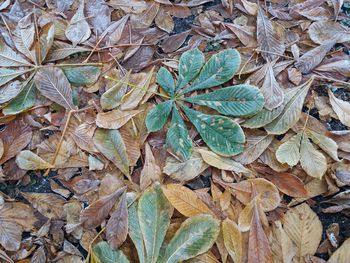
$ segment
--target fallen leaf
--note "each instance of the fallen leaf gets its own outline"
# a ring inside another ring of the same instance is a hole
[[[47,67],[49,68],[44,68],[38,71],[34,78],[36,86],[43,95],[60,105],[69,110],[73,110],[74,108],[72,94],[71,86],[63,72],[60,68],[54,67]]]
[[[77,44],[82,43],[88,39],[90,37],[91,33],[90,27],[86,20],[85,16],[84,15],[84,0],[79,0],[79,6],[76,12],[73,17],[72,17],[68,26],[65,31],[65,36],[66,34],[67,39],[71,41],[74,48]]]
[[[346,42],[350,40],[350,30],[345,27],[339,23],[332,21],[321,21],[317,22],[314,22],[308,29],[308,33],[310,37],[315,43],[319,44],[323,44],[327,43],[330,39],[335,39],[333,40],[337,43],[341,43]]]
[[[273,23],[270,21],[264,13],[263,9],[258,8],[257,20],[257,40],[261,50],[262,50],[262,54],[263,58],[268,61],[272,61],[280,55],[284,54],[285,48],[284,42],[283,40],[274,27]]]
[[[178,184],[169,184],[162,188],[165,195],[172,205],[182,214],[187,217],[189,217],[201,214],[213,214],[206,204],[199,199],[196,193],[185,187]]]
[[[124,193],[121,198],[115,211],[112,213],[110,218],[106,226],[106,237],[109,244],[112,248],[112,249],[116,249],[126,240],[128,232],[128,212],[127,205],[126,196]]]
[[[248,263],[268,263],[272,262],[272,254],[271,249],[269,245],[269,242],[262,226],[261,221],[259,214],[259,208],[257,202],[253,202],[253,212],[249,234],[248,249]]]
[[[321,240],[322,234],[322,225],[318,217],[305,202],[301,205],[294,207],[287,211],[284,218],[284,222],[283,227],[286,233],[296,246],[297,249],[296,254],[293,260],[296,262],[305,263],[304,257],[307,255],[313,255],[316,251]]]
[[[330,103],[333,109],[339,118],[340,121],[345,125],[350,127],[350,103],[339,99],[335,97],[333,93],[329,90],[328,89],[329,100],[330,98]]]
[[[135,110],[123,111],[118,109],[107,112],[101,112],[97,114],[96,119],[96,125],[101,128],[108,129],[118,129],[128,122],[129,120],[141,112],[140,110]]]
[[[266,75],[262,86],[261,89],[262,94],[264,95],[265,101],[264,107],[270,111],[276,108],[282,104],[283,103],[284,95],[283,89],[281,88],[279,84],[276,80],[274,74],[273,68],[271,63],[269,61],[268,63],[267,73]]]
[[[19,153],[16,158],[16,162],[19,168],[23,169],[24,170],[40,170],[44,169],[53,168],[53,165],[52,165],[44,160],[34,153],[28,150],[24,150]]]
[[[161,177],[161,171],[159,165],[157,164],[151,149],[150,145],[147,143],[145,143],[145,156],[144,165],[140,175],[140,188],[144,190],[147,186],[152,185],[153,182],[160,181]]]
[[[243,252],[242,241],[243,243],[242,235],[236,223],[233,221],[227,218],[222,223],[222,229],[224,241],[225,246],[231,257],[233,261],[238,263],[242,262],[242,256]]]
[[[282,263],[291,263],[297,251],[295,246],[284,230],[280,221],[275,221],[271,229],[271,234],[270,245],[272,253],[273,258],[273,262],[277,263],[281,262]]]
[[[117,199],[125,192],[126,188],[127,187],[123,187],[108,195],[103,197],[96,201],[91,204],[81,212],[80,217],[80,222],[84,228],[88,229],[92,229],[95,228],[101,224],[103,220],[105,220],[109,214],[111,209],[112,209]]]
[[[327,262],[330,263],[344,263],[348,262],[350,254],[349,248],[350,240],[350,239],[346,239],[343,243],[331,256]]]

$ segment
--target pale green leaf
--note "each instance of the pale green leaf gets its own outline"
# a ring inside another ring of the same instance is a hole
[[[198,77],[192,84],[192,85],[184,90],[183,93],[185,93],[196,90],[214,87],[226,82],[233,77],[239,68],[241,60],[240,55],[238,51],[234,49],[228,49],[223,51],[222,51],[217,54],[213,55],[204,66],[201,71]]]
[[[16,158],[16,162],[19,168],[23,169],[24,170],[38,170],[52,168],[53,166],[34,153],[28,150],[24,150],[19,153]]]
[[[316,178],[321,179],[326,172],[327,170],[327,161],[325,157],[321,152],[314,148],[314,147],[307,137],[308,136],[303,136],[301,143],[300,151],[300,155],[301,157],[300,162],[302,167],[308,175]]]
[[[303,135],[303,133],[301,132],[293,136],[288,140],[279,146],[276,152],[276,156],[277,160],[281,163],[286,163],[291,166],[294,166],[299,162],[300,158],[300,148]]]
[[[309,129],[305,129],[305,131],[308,136],[312,141],[312,142],[316,144],[332,158],[336,161],[339,161],[338,154],[337,155],[338,146],[336,142],[330,138],[322,134],[321,134]]]
[[[128,176],[129,174],[129,162],[125,144],[124,145],[123,139],[118,130],[108,130],[97,128],[93,137],[93,141],[97,149],[105,156],[117,166],[121,171],[123,173]]]
[[[250,173],[250,171],[241,164],[235,161],[230,158],[224,157],[218,155],[213,152],[202,149],[198,149],[198,150],[202,157],[205,162],[210,165],[219,169],[231,171],[238,173]]]
[[[212,92],[190,97],[186,98],[185,101],[209,107],[216,110],[222,114],[226,115],[239,116],[243,116],[252,115],[256,113],[261,110],[264,104],[264,98],[261,93],[259,89],[255,87],[250,85],[242,84],[243,85],[238,85],[219,89]]]
[[[18,77],[30,71],[32,70],[26,70],[14,69],[4,68],[0,68],[0,86],[1,86]]]
[[[225,156],[230,156],[241,153],[244,147],[245,137],[243,131],[239,125],[234,121],[230,118],[216,115],[208,115],[188,108],[182,105],[182,108],[186,115],[196,128],[199,133],[204,141],[208,146],[211,150],[218,154]]]
[[[138,207],[138,212],[139,222],[143,238],[146,251],[146,263],[156,263],[158,258],[159,252],[165,236],[167,230],[170,224],[170,219],[173,212],[173,208],[163,193],[161,188],[158,183],[145,190],[139,200]]]
[[[288,102],[279,116],[265,127],[265,130],[270,134],[282,134],[288,131],[291,127],[295,125],[300,118],[301,112],[305,98],[314,79],[313,77],[298,87],[296,89],[296,93]]]
[[[100,261],[102,263],[128,263],[130,262],[121,250],[113,250],[108,243],[104,241],[101,241],[93,247],[93,252],[97,257]]]
[[[197,76],[204,64],[205,60],[204,56],[202,52],[196,48],[194,49],[184,52],[180,58],[178,74],[179,74],[178,79],[176,85],[176,91],[177,91],[182,88],[186,85]]]
[[[104,93],[101,96],[100,101],[102,109],[106,110],[110,110],[115,108],[120,105],[121,105],[122,99],[125,94],[127,90],[128,85],[126,83],[130,82],[129,81],[130,75],[130,71],[120,80],[121,81],[116,83]]]
[[[147,116],[145,121],[147,128],[149,132],[154,132],[160,130],[165,124],[171,111],[173,105],[173,101],[172,100],[168,100],[160,103],[150,110]]]
[[[174,80],[171,74],[166,68],[163,67],[159,69],[156,79],[158,84],[164,89],[169,96],[174,96],[175,88]]]
[[[167,246],[163,257],[160,263],[177,263],[194,257],[205,252],[211,248],[218,236],[219,232],[219,222],[210,215],[200,215],[189,218],[183,223]]]
[[[98,79],[100,75],[101,71],[99,67],[93,66],[83,66],[79,67],[64,67],[62,68],[69,82],[74,86],[81,86],[90,85],[96,82]]]
[[[252,129],[256,128],[260,128],[270,123],[279,116],[285,107],[286,105],[295,94],[298,90],[299,89],[292,89],[289,91],[285,92],[284,100],[282,104],[276,108],[270,111],[264,108],[255,115],[246,121],[242,124],[243,127]]]
[[[1,41],[0,42],[0,67],[14,67],[27,66],[31,66],[31,64],[20,55],[18,54],[14,51],[8,46]]]
[[[137,196],[135,192],[129,192],[128,194],[127,192],[128,212],[128,221],[129,235],[135,246],[137,251],[140,263],[145,263],[145,251],[142,234],[139,222],[137,211]]]
[[[34,81],[29,81],[24,86],[20,93],[12,100],[10,102],[2,111],[4,115],[12,115],[17,114],[26,110],[34,106],[36,100],[37,90],[35,86]]]
[[[190,158],[192,150],[192,142],[185,124],[181,117],[179,112],[175,106],[173,107],[172,118],[171,123],[167,133],[166,142],[167,146],[178,156],[184,160],[188,160]]]

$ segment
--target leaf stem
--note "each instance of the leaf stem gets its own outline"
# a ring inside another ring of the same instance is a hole
[[[343,81],[333,78],[324,76],[323,74],[318,73],[313,75],[315,78],[322,79],[335,82],[340,83],[347,86],[350,86],[350,83]]]
[[[138,86],[130,83],[129,82],[125,82],[118,79],[113,78],[107,75],[104,76],[104,77],[109,80],[116,81],[114,82],[125,84],[130,86],[135,89],[145,90],[145,88],[143,87]],[[164,94],[163,94],[157,92],[153,92],[152,90],[151,94],[152,93],[159,96],[167,99],[171,99],[170,97]]]

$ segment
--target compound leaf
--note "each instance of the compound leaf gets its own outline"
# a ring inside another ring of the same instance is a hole
[[[165,90],[168,95],[173,96],[174,96],[175,87],[174,80],[171,74],[166,68],[163,67],[159,69],[159,70],[156,77],[157,83]]]

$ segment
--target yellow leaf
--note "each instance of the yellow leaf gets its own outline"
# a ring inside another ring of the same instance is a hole
[[[321,240],[322,236],[322,226],[321,222],[318,217],[306,203],[301,204],[301,205],[294,207],[287,211],[285,215],[284,222],[284,228],[287,234],[296,246],[297,250],[296,255],[293,262],[303,263],[305,262],[304,257],[307,255],[313,255],[316,251]]]
[[[227,218],[222,223],[222,229],[224,241],[225,246],[231,257],[235,263],[240,263],[242,260],[242,242],[243,242],[241,233],[236,223],[233,221]]]
[[[347,263],[349,262],[350,254],[350,238],[346,239],[343,244],[333,253],[328,262],[329,263]]]
[[[213,214],[206,204],[197,197],[196,193],[188,188],[178,184],[169,184],[162,188],[165,195],[172,205],[182,214],[187,217],[191,217],[200,214]]]

